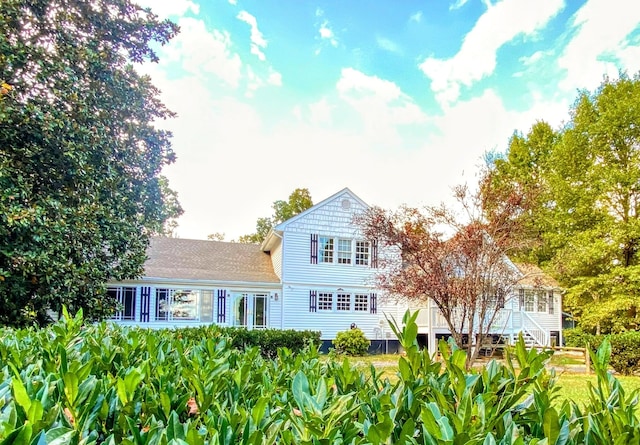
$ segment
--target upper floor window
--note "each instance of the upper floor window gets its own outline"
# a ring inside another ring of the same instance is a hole
[[[340,264],[351,264],[352,248],[352,241],[348,239],[337,239],[338,244],[337,261]]]
[[[333,263],[334,259],[334,239],[327,237],[319,237],[319,244],[318,248],[319,258],[320,263]]]
[[[326,236],[311,235],[311,252],[310,256],[312,264],[321,263],[353,264],[363,266],[378,267],[374,262],[376,255],[371,243],[368,241]]]
[[[107,290],[107,295],[111,298],[115,300],[117,305],[115,314],[113,315],[112,319],[117,320],[135,320],[136,287],[118,287],[109,287]]]
[[[358,265],[370,265],[370,243],[367,241],[356,241],[355,264]]]
[[[555,304],[553,291],[526,289],[519,289],[520,295],[520,309],[529,312],[533,312],[555,314]]]

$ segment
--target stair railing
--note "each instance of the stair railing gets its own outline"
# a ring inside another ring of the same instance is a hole
[[[550,346],[550,340],[548,332],[539,325],[530,315],[523,311],[521,311],[522,321],[522,330],[530,336],[535,340],[537,346]]]

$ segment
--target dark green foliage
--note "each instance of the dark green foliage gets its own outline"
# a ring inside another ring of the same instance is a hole
[[[244,328],[212,326],[192,328],[184,328],[168,331],[187,341],[192,341],[196,342],[205,339],[214,339],[227,338],[232,347],[241,350],[257,347],[263,357],[272,359],[277,357],[278,348],[286,348],[296,355],[308,347],[318,347],[320,343],[320,331],[306,331],[269,329],[249,330]]]
[[[527,351],[521,338],[507,354],[505,366],[493,361],[480,370],[465,371],[465,353],[451,344],[440,342],[441,361],[436,361],[417,345],[416,314],[406,314],[401,325],[391,325],[407,355],[399,357],[398,377],[393,384],[373,369],[368,374],[351,365],[346,357],[342,362],[321,360],[315,348],[306,348],[298,354],[281,348],[273,361],[262,358],[257,347],[241,350],[229,347],[229,338],[214,330],[211,338],[202,338],[196,330],[153,330],[121,327],[106,323],[85,326],[80,315],[65,319],[46,329],[0,329],[0,444],[173,444],[348,444],[513,445],[580,445],[638,444],[640,437],[640,426],[637,411],[637,391],[627,395],[616,379],[606,371],[611,349],[607,339],[592,357],[598,382],[590,387],[590,401],[584,406],[555,403],[555,375],[544,368],[552,352]]]
[[[174,160],[169,133],[156,129],[153,122],[173,116],[158,99],[158,92],[148,77],[139,75],[131,63],[158,60],[152,47],[165,43],[177,33],[177,26],[141,9],[130,0],[74,1],[63,0],[3,0],[0,15],[0,323],[22,325],[47,322],[47,309],[59,311],[62,303],[73,309],[83,308],[87,319],[99,319],[112,313],[116,302],[106,299],[104,283],[138,276],[141,272],[149,235],[162,232],[164,222],[182,211],[160,172],[162,167]]]
[[[640,332],[634,331],[630,331],[618,334],[614,334],[610,336],[611,350],[611,358],[610,365],[618,372],[625,375],[633,374],[640,371]]]
[[[262,217],[257,219],[256,226],[256,232],[251,234],[240,236],[238,242],[243,243],[255,243],[260,244],[266,237],[271,229],[277,225],[291,218],[313,206],[313,202],[309,190],[305,188],[296,188],[289,196],[288,201],[280,200],[275,201],[272,205],[274,212],[271,217]]]
[[[355,328],[344,331],[338,332],[335,339],[332,342],[335,348],[335,351],[340,354],[345,354],[355,356],[365,355],[367,353],[371,343],[365,336],[362,330]]]
[[[601,342],[602,336],[598,336],[586,331],[579,327],[574,328],[566,329],[562,332],[566,346],[573,347],[586,347],[587,344],[589,344],[593,347],[597,347]]]

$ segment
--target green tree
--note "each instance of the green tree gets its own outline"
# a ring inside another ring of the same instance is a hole
[[[98,319],[111,314],[116,304],[105,296],[105,282],[136,277],[141,274],[150,235],[162,233],[164,223],[182,211],[160,172],[163,166],[174,161],[169,133],[156,128],[153,122],[174,116],[160,101],[149,77],[140,75],[132,64],[158,60],[153,45],[165,43],[177,33],[178,27],[127,0],[70,1],[66,0],[4,0],[0,15],[0,323],[21,325],[48,322],[48,311],[58,312],[63,303],[72,311],[82,307],[88,319]]]
[[[305,188],[296,188],[289,196],[288,201],[280,200],[275,201],[272,205],[274,212],[271,217],[262,217],[257,219],[256,226],[256,232],[251,234],[240,236],[238,241],[242,243],[260,243],[264,240],[271,229],[282,222],[287,220],[296,215],[313,206],[313,202],[309,190]]]
[[[639,327],[640,287],[640,158],[640,77],[622,74],[617,80],[607,79],[593,92],[582,91],[572,107],[570,121],[543,144],[543,161],[533,169],[529,161],[522,162],[521,147],[528,147],[527,154],[532,153],[539,124],[516,144],[512,143],[506,156],[493,163],[491,185],[495,187],[531,189],[532,182],[539,186],[534,206],[524,202],[518,217],[527,219],[539,237],[538,249],[528,252],[539,264],[546,265],[567,289],[565,304],[578,318],[584,328],[613,331]]]

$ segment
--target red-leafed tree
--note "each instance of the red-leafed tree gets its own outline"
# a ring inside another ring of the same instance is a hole
[[[457,211],[448,206],[428,207],[423,210],[404,206],[393,212],[374,207],[359,216],[356,220],[367,238],[376,240],[390,254],[381,256],[381,267],[377,277],[377,285],[391,297],[426,304],[429,298],[441,312],[457,345],[467,350],[467,365],[471,366],[488,336],[500,310],[512,295],[513,288],[521,277],[520,271],[508,260],[508,254],[517,244],[519,227],[514,213],[518,208],[518,195],[509,196],[498,205],[491,205],[492,217],[486,219],[484,198],[488,195],[472,194],[465,185],[454,189],[454,196],[461,209]]]

